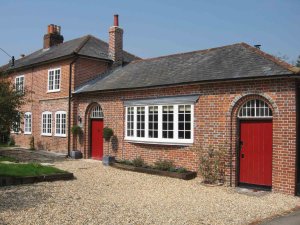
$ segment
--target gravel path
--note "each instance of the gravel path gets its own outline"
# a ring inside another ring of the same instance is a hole
[[[245,224],[272,216],[300,205],[300,198],[272,193],[260,194],[256,196],[250,196],[246,194],[237,193],[234,188],[218,187],[207,187],[202,185],[199,179],[188,181],[130,172],[102,166],[100,162],[89,160],[69,160],[55,163],[57,167],[73,172],[77,179],[72,181],[59,181],[51,183],[40,183],[32,185],[15,186],[0,188],[0,224],[49,224],[53,225],[72,224],[161,224]]]

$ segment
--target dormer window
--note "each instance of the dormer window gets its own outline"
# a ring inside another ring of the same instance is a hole
[[[24,93],[24,77],[23,75],[21,76],[17,76],[15,79],[15,85],[16,91],[20,93]]]
[[[61,74],[61,70],[59,67],[58,69],[54,69],[48,70],[48,92],[56,92],[60,91],[60,86]]]

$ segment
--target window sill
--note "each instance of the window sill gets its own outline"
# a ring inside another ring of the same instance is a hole
[[[59,90],[48,90],[47,93],[51,93],[60,92],[60,88]]]
[[[57,137],[61,137],[64,138],[68,136],[65,135],[56,134],[53,136]]]
[[[49,137],[53,135],[51,134],[41,134],[41,136],[48,136]]]
[[[33,133],[31,132],[24,132],[24,135],[31,135]]]
[[[152,145],[165,145],[182,146],[191,146],[193,145],[193,141],[187,142],[175,142],[177,141],[170,142],[172,141],[168,142],[163,141],[147,140],[136,140],[125,138],[125,141],[131,143],[149,144]]]

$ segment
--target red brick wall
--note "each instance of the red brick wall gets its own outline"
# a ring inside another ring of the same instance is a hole
[[[85,157],[89,157],[88,116],[87,114],[90,109],[89,105],[94,102],[100,104],[104,113],[104,126],[108,126],[112,128],[118,139],[118,150],[112,154],[117,156],[117,158],[132,159],[140,155],[147,163],[154,163],[158,158],[174,160],[176,166],[182,166],[192,170],[197,170],[199,162],[197,154],[197,150],[206,148],[211,145],[216,148],[225,147],[228,152],[228,159],[232,151],[232,176],[230,176],[230,160],[228,160],[226,173],[228,183],[231,177],[233,185],[237,183],[236,176],[236,148],[235,144],[238,137],[236,130],[236,114],[240,105],[244,103],[247,99],[259,97],[267,101],[273,109],[273,190],[293,194],[295,190],[296,123],[295,104],[295,80],[289,79],[278,79],[275,80],[231,82],[216,84],[203,84],[178,87],[160,88],[136,91],[127,91],[85,95],[77,97],[75,103],[75,107],[78,107],[78,113],[83,116],[84,139],[80,148],[84,153]],[[124,126],[124,113],[123,100],[132,99],[178,95],[184,95],[186,94],[200,94],[199,100],[195,105],[194,144],[191,146],[174,146],[142,144],[131,143],[123,140]],[[108,150],[104,143],[104,151],[106,155]]]
[[[32,112],[32,135],[23,134],[24,126],[24,119],[21,120],[22,124],[21,125],[22,132],[19,134],[12,134],[15,138],[17,145],[28,148],[30,137],[34,135],[35,143],[35,147],[38,149],[67,153],[67,145],[68,137],[59,137],[55,136],[55,112],[60,111],[64,111],[68,114],[69,79],[69,66],[73,59],[71,59],[44,65],[10,74],[9,78],[14,82],[15,76],[24,75],[25,79],[25,86],[28,91],[27,97],[29,101],[26,105],[23,106],[21,110],[23,113],[28,112]],[[73,66],[72,89],[74,89],[74,85],[78,86],[79,85],[94,77],[100,73],[105,71],[108,64],[104,62],[96,60],[86,59],[79,58]],[[47,92],[48,78],[48,69],[61,68],[61,83],[59,92]],[[42,112],[47,111],[52,112],[52,136],[45,136],[41,135],[41,128]]]

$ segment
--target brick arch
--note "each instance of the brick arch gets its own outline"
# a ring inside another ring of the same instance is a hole
[[[237,156],[238,158],[237,150],[239,138],[239,134],[237,130],[238,120],[237,115],[239,111],[243,104],[250,100],[257,99],[264,101],[271,109],[273,114],[273,123],[276,122],[279,115],[279,110],[277,105],[269,95],[262,93],[247,93],[236,96],[231,103],[226,115],[230,130],[229,132],[230,136],[230,145],[229,160],[230,158],[229,166],[227,170],[227,174],[228,180],[231,186],[237,186],[237,181],[238,183],[237,176],[239,171],[237,169]]]
[[[248,101],[250,100],[257,99],[264,101],[272,110],[273,114],[273,116],[279,114],[279,110],[276,104],[270,96],[264,93],[245,93],[247,94],[242,94],[238,96],[237,95],[231,103],[228,111],[228,115],[235,117],[236,117],[237,113],[242,105]]]

